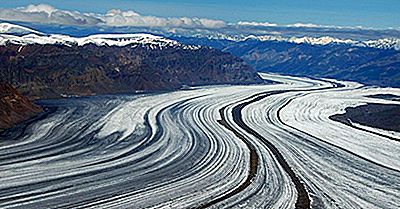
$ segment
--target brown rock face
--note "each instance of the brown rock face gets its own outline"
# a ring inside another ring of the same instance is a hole
[[[17,123],[27,119],[42,111],[40,107],[32,103],[27,97],[23,96],[14,89],[11,85],[4,83],[0,83],[0,129],[8,128]]]
[[[118,47],[114,46],[99,46],[93,45],[75,46],[53,45],[32,45],[22,46],[10,44],[5,46],[0,46],[0,79],[17,87],[18,91],[32,99],[60,97],[61,94],[72,95],[84,95],[133,92],[139,90],[168,90],[177,89],[184,85],[241,84],[260,83],[262,81],[254,69],[244,63],[242,59],[215,49],[204,47],[195,50],[176,47],[156,48],[143,45]]]

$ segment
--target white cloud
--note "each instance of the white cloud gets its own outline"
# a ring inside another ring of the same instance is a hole
[[[37,5],[29,5],[25,7],[22,7],[10,9],[0,9],[0,20],[12,21],[33,22],[47,23],[67,25],[95,25],[101,23],[102,21],[101,19],[93,15],[80,13],[81,12],[71,11],[59,10],[49,5],[43,4]]]
[[[310,23],[295,23],[291,24],[281,25],[275,23],[265,22],[252,22],[240,21],[235,24],[229,24],[229,25],[246,27],[250,26],[263,27],[276,27],[295,28],[313,28],[322,29],[326,28],[337,29],[375,29],[373,28],[369,28],[361,26],[346,26],[326,25],[322,25]]]
[[[84,13],[76,11],[71,11],[58,9],[46,4],[41,4],[35,5],[31,4],[24,7],[12,8],[0,8],[0,20],[43,23],[54,24],[78,26],[99,26],[122,27],[128,26],[137,27],[145,27],[164,28],[168,30],[177,29],[213,29],[233,27],[237,29],[249,27],[276,27],[299,28],[324,28],[347,29],[367,29],[369,28],[357,27],[345,27],[326,25],[318,25],[310,23],[297,23],[284,25],[268,22],[252,22],[240,21],[236,23],[227,23],[221,20],[217,20],[193,17],[162,17],[141,15],[134,11],[124,11],[117,9],[110,9],[106,14]]]
[[[55,9],[55,8],[49,5],[44,4],[41,4],[37,5],[28,5],[27,7],[21,8],[19,9],[22,11],[28,13],[39,13],[43,12],[48,14],[48,16],[51,16],[52,13],[58,10]]]
[[[151,16],[143,16],[133,11],[123,11],[114,9],[107,12],[107,13],[103,18],[105,25],[118,27],[119,26],[125,26],[148,27],[158,27],[181,28],[218,28],[225,27],[225,22],[220,20],[214,20],[202,18],[190,18],[186,17],[174,18],[166,18]]]
[[[285,26],[289,27],[301,27],[312,28],[321,27],[325,27],[325,26],[313,24],[311,23],[296,23],[287,25]]]
[[[275,23],[265,22],[245,22],[241,21],[237,23],[237,25],[242,26],[257,26],[268,27],[272,27],[279,26]]]
[[[82,13],[75,11],[60,10],[45,4],[41,4],[37,5],[27,5],[29,6],[10,9],[0,9],[0,19],[7,21],[35,22],[44,23],[48,23],[66,25],[93,26],[104,26],[120,27],[124,26],[143,27],[157,27],[180,28],[221,28],[226,26],[225,21],[200,18],[178,17],[167,18],[151,16],[143,16],[133,11],[124,11],[113,9],[104,14]]]

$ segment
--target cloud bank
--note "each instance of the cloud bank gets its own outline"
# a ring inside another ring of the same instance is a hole
[[[355,27],[344,27],[328,25],[320,25],[308,23],[297,23],[284,25],[268,22],[252,22],[240,21],[236,23],[228,23],[224,21],[204,18],[190,17],[162,17],[141,15],[134,11],[124,11],[117,9],[110,9],[106,14],[86,13],[58,9],[46,4],[32,5],[34,4],[23,7],[13,8],[0,8],[0,20],[9,21],[51,24],[77,26],[88,26],[123,27],[139,27],[160,28],[169,30],[182,29],[232,29],[251,30],[255,28],[258,30],[275,30],[276,28],[301,29],[372,29],[359,26]]]
[[[100,18],[90,14],[84,14],[75,11],[71,11],[59,10],[49,5],[41,4],[37,5],[29,5],[25,7],[22,7],[10,9],[0,9],[0,20],[13,21],[29,22],[48,23],[66,25],[96,25],[102,22]]]
[[[113,9],[109,11],[105,15],[101,17],[104,21],[104,24],[110,26],[120,26],[153,27],[159,27],[182,28],[221,28],[226,26],[226,22],[219,20],[215,20],[203,18],[191,18],[187,17],[173,18],[163,18],[151,16],[143,16],[133,11],[124,11]]]
[[[275,23],[265,22],[252,22],[240,21],[236,24],[239,26],[252,26],[259,27],[257,26],[266,27],[274,27],[279,26]]]
[[[113,9],[104,14],[84,13],[76,11],[70,11],[57,9],[49,5],[43,4],[37,5],[29,5],[25,7],[12,8],[10,9],[0,8],[0,19],[7,21],[35,22],[38,23],[47,23],[64,25],[85,26],[102,26],[123,27],[127,26],[138,27],[158,27],[181,28],[205,28],[209,29],[216,28],[221,28],[226,26],[226,22],[219,20],[215,20],[203,18],[191,18],[187,17],[171,18],[166,18],[151,16],[144,16],[132,11],[124,11]]]

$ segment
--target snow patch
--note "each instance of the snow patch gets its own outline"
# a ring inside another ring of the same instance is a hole
[[[37,34],[42,34],[42,33],[29,28],[13,24],[7,23],[0,23],[0,34],[28,34],[32,33]]]

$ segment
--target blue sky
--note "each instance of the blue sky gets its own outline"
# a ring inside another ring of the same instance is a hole
[[[293,0],[295,1],[283,0],[274,1],[268,0],[254,0],[250,1],[228,0],[221,0],[215,1],[207,0],[195,1],[171,0],[167,1],[155,0],[73,0],[66,1],[56,0],[18,0],[14,1],[6,0],[0,0],[0,7],[5,8],[11,8],[42,3],[48,4],[60,9],[69,10],[74,10],[85,12],[104,13],[110,9],[133,10],[143,15],[148,15],[164,17],[181,17],[179,16],[210,18],[224,20],[228,22],[246,21],[269,22],[281,24],[288,24],[301,22],[328,25],[373,27],[377,28],[400,27],[400,0]]]

